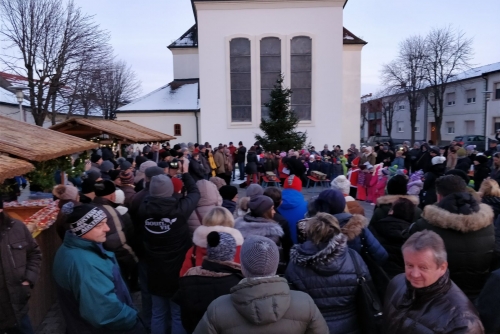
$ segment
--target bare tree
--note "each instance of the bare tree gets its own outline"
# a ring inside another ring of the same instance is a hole
[[[80,62],[81,56],[91,54],[98,58],[109,43],[109,34],[99,29],[98,25],[94,23],[92,16],[85,15],[71,0],[64,6],[62,0],[0,0],[0,18],[2,25],[0,33],[9,44],[6,49],[10,49],[11,54],[3,54],[0,59],[8,69],[20,75],[27,77],[28,82],[31,111],[37,125],[42,126],[50,108],[54,114],[51,121],[55,122],[55,109],[56,96]]]
[[[470,64],[473,54],[472,44],[473,40],[466,37],[464,32],[448,27],[431,30],[425,39],[426,51],[426,60],[424,66],[424,80],[428,84],[424,92],[424,96],[434,115],[435,121],[437,140],[438,144],[441,140],[441,127],[443,119],[445,92],[450,82],[455,80],[457,74],[471,68]]]
[[[386,129],[388,136],[392,138],[392,133],[394,126],[394,117],[397,112],[399,112],[398,109],[399,102],[403,101],[407,97],[393,89],[383,89],[374,95],[378,98],[373,102],[377,104],[377,108],[381,113],[384,126]]]
[[[400,43],[400,48],[397,58],[390,63],[384,65],[381,72],[382,76],[382,82],[384,86],[393,91],[404,95],[409,102],[410,120],[411,128],[414,129],[416,122],[418,105],[422,99],[422,90],[426,82],[424,76],[424,68],[426,61],[426,44],[424,39],[419,36],[412,36]],[[411,141],[414,142],[415,138],[415,133],[411,130]]]

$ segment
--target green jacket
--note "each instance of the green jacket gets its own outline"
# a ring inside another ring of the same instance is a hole
[[[290,290],[286,279],[278,277],[267,277],[269,278],[247,279],[231,289],[231,294],[222,296],[213,301],[195,330],[194,334],[247,334],[253,333],[320,334],[328,334],[329,332],[326,322],[312,299],[308,294],[302,292]]]

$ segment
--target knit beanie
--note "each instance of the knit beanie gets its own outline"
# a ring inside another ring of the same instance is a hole
[[[466,184],[468,185],[470,181],[470,177],[462,170],[457,169],[453,169],[446,172],[445,175],[453,175],[458,176],[463,179]]]
[[[345,212],[346,203],[344,195],[338,190],[328,189],[321,192],[318,196],[315,201],[315,205],[318,212],[323,212],[328,213],[333,215]]]
[[[110,171],[110,170],[114,169],[114,166],[112,162],[107,160],[105,162],[104,160],[100,166],[100,168],[101,172],[105,172],[105,173]]]
[[[228,184],[221,178],[217,177],[212,177],[208,180],[211,182],[215,184],[218,190],[219,189],[223,186]]]
[[[149,192],[152,197],[157,197],[162,198],[171,197],[174,191],[172,180],[166,175],[163,174],[161,175],[152,176],[149,188]]]
[[[238,190],[237,188],[233,186],[225,185],[226,186],[222,186],[219,190],[219,192],[221,196],[224,200],[231,200],[238,194]]]
[[[134,176],[131,170],[122,170],[119,175],[120,180],[122,185],[133,185],[134,183]]]
[[[171,180],[173,185],[174,193],[181,193],[182,189],[184,185],[184,184],[179,178],[175,177],[174,176]]]
[[[139,171],[143,173],[145,173],[146,169],[148,169],[150,167],[157,167],[157,164],[153,161],[148,160],[140,165]]]
[[[433,157],[431,161],[432,165],[441,164],[445,162],[446,160],[446,158],[442,156],[435,156],[437,157]]]
[[[120,163],[119,162],[120,170],[125,171],[131,168],[132,166],[133,165],[129,162],[125,160]]]
[[[102,156],[96,153],[93,153],[90,158],[90,161],[93,163],[97,163],[102,157]]]
[[[54,187],[52,192],[54,196],[61,200],[77,200],[78,193],[78,189],[76,187],[69,185],[58,185]]]
[[[256,196],[250,197],[250,202],[248,203],[248,207],[251,211],[254,216],[257,217],[261,217],[274,206],[274,204],[273,200],[269,197],[262,195],[258,195]]]
[[[457,157],[465,157],[467,154],[466,150],[463,148],[459,148],[457,151]]]
[[[222,232],[218,232],[212,231],[207,236],[207,256],[208,260],[223,261],[233,261],[236,253],[236,242],[233,236],[228,233]]]
[[[302,182],[300,178],[294,175],[289,175],[291,176],[287,177],[284,183],[284,189],[293,189],[300,192],[302,191]]]
[[[262,236],[252,235],[247,237],[241,248],[240,257],[242,273],[247,278],[252,278],[274,276],[277,270],[279,262],[279,253],[277,245],[270,239]]]
[[[146,157],[142,156],[137,156],[135,159],[136,164],[136,168],[139,169],[142,164],[147,161],[149,160]]]
[[[255,184],[250,184],[246,190],[246,197],[250,197],[251,198],[256,196],[263,195],[264,191],[264,190],[261,185]]]
[[[155,166],[154,166],[146,169],[144,174],[147,179],[151,180],[151,178],[157,175],[160,175],[165,174],[164,168],[163,170],[162,168]]]
[[[390,178],[388,182],[387,183],[387,193],[390,195],[406,195],[407,193],[407,188],[408,180],[406,176],[402,175],[395,175],[394,177]]]
[[[105,219],[107,218],[106,213],[94,205],[88,204],[84,204],[75,206],[73,202],[69,202],[62,206],[61,212],[67,215],[67,222],[69,223],[70,229],[69,230],[75,235],[80,237],[84,235]]]
[[[107,180],[103,180],[95,183],[94,187],[95,191],[95,195],[98,197],[108,196],[116,191],[116,187],[114,183],[111,181]]]
[[[341,175],[337,177],[331,182],[331,188],[337,190],[341,191],[344,195],[348,195],[350,192],[351,182],[343,175]]]
[[[165,169],[163,168],[168,168],[170,164],[169,163],[168,161],[161,161],[158,163],[158,167],[162,168]]]

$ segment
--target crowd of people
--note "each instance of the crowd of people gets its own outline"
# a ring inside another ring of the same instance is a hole
[[[358,149],[353,143],[345,153],[339,145],[319,151],[312,147],[284,152],[266,152],[257,141],[249,150],[240,141],[238,146],[220,144],[213,150],[210,144],[147,145],[141,150],[129,149],[127,158],[117,158],[104,148],[91,154],[81,179],[53,188],[60,210],[54,225],[63,243],[54,260],[52,273],[57,286],[58,298],[69,333],[292,333],[498,333],[500,328],[496,306],[500,304],[500,291],[496,285],[500,279],[500,158],[495,142],[482,154],[453,142],[445,147],[404,143],[400,148],[392,148],[387,143]],[[33,333],[26,313],[29,290],[36,282],[42,258],[37,245],[23,224],[3,213],[0,207],[0,330],[7,333]],[[316,170],[332,181],[329,187],[307,201],[303,194],[307,179]],[[280,186],[262,188],[261,181],[270,172],[276,176]],[[142,310],[135,309],[131,294],[140,290]],[[366,218],[363,201],[374,205],[373,215]],[[238,176],[245,196],[238,197],[238,188],[231,184]],[[371,308],[367,311],[366,297],[371,299]]]

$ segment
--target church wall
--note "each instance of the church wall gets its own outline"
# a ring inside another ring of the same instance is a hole
[[[173,55],[174,73],[174,80],[181,79],[188,79],[199,78],[199,57],[197,48],[188,48],[184,49],[171,49]]]
[[[361,76],[361,50],[364,45],[343,45],[343,79],[342,111],[343,111],[342,126],[338,130],[342,131],[342,141],[343,145],[341,145],[344,149],[352,143],[358,145],[360,142],[360,116]]]

